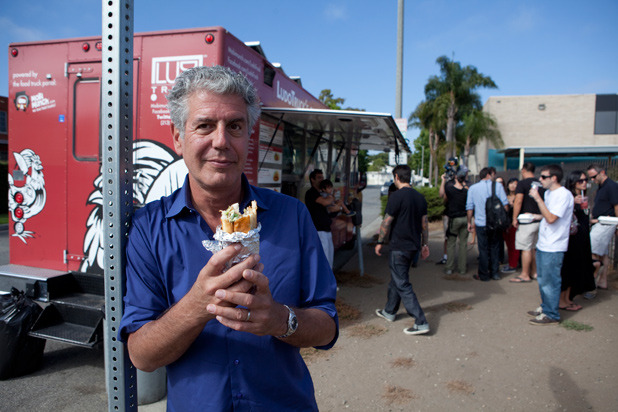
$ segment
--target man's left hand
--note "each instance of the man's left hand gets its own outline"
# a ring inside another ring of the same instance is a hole
[[[259,336],[268,335],[279,336],[284,334],[287,329],[288,310],[281,304],[274,301],[270,291],[268,278],[262,273],[255,270],[248,269],[243,272],[243,278],[255,285],[250,293],[227,290],[218,290],[214,295],[221,300],[239,306],[233,307],[228,307],[211,304],[207,307],[208,312],[215,315],[217,320],[222,324],[232,329],[251,333]]]

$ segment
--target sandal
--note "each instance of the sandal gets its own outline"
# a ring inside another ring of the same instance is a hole
[[[514,283],[527,283],[532,282],[532,279],[524,279],[520,276],[517,276],[509,280],[509,282]]]
[[[582,309],[582,306],[579,305],[574,303],[570,303],[570,304],[564,307],[559,307],[559,309],[569,311],[578,311]]]

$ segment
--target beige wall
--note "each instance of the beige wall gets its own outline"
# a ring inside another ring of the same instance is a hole
[[[596,95],[592,94],[580,95],[511,96],[500,96],[490,97],[485,104],[483,110],[493,115],[496,120],[506,147],[556,147],[579,146],[605,146],[618,145],[618,135],[595,135],[594,130]],[[482,167],[487,164],[487,150],[493,147],[485,143],[477,145],[476,152],[476,163]],[[539,105],[544,105],[544,110],[539,109]]]

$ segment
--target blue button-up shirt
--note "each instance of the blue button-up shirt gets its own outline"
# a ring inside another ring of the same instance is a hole
[[[168,411],[210,410],[215,411],[252,411],[317,410],[312,380],[298,349],[272,336],[259,336],[230,329],[212,319],[181,358],[167,366]],[[135,214],[127,246],[127,287],[120,336],[123,340],[146,323],[156,319],[190,290],[199,272],[212,255],[202,245],[203,239],[213,240],[213,231],[191,205],[188,179],[183,186],[168,197],[149,203]],[[242,210],[254,199],[258,205],[258,220],[261,224],[260,239],[260,255],[274,300],[293,307],[322,309],[339,324],[335,306],[336,282],[323,251],[316,231],[306,207],[296,199],[270,190],[250,186],[243,175],[244,198],[240,205]],[[319,349],[328,349],[334,345],[337,335],[331,343]]]
[[[489,180],[482,180],[472,185],[468,190],[466,204],[466,210],[474,210],[474,222],[475,226],[484,227],[486,226],[486,214],[485,207],[486,201],[492,194],[492,181],[488,179]],[[508,204],[508,200],[502,184],[496,183],[496,194],[504,206]]]

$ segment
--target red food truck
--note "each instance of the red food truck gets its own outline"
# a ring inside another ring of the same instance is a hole
[[[9,206],[10,264],[0,267],[0,292],[16,287],[47,306],[32,335],[90,346],[100,340],[103,299],[102,185],[100,124],[101,37],[9,44]],[[183,184],[187,171],[184,163],[171,148],[170,119],[165,97],[179,73],[191,67],[206,65],[223,65],[244,73],[257,87],[263,107],[263,114],[252,135],[245,173],[251,183],[303,199],[304,193],[309,187],[308,174],[318,167],[334,182],[339,195],[346,200],[358,199],[363,186],[358,169],[359,149],[409,151],[391,116],[386,114],[330,110],[302,87],[300,78],[288,77],[280,66],[269,62],[259,42],[244,43],[221,27],[134,34],[134,116],[133,125],[134,207],[169,194]],[[354,223],[349,217],[341,216],[333,221],[333,238],[336,249],[352,239]]]

